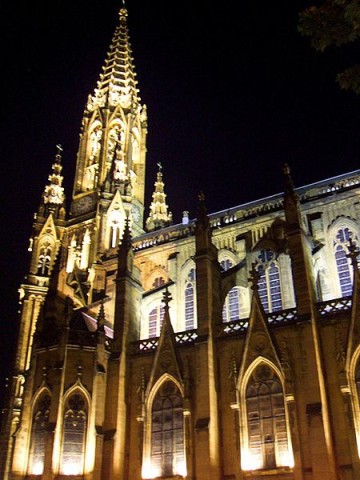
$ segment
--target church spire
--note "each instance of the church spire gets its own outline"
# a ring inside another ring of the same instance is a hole
[[[123,108],[133,108],[140,105],[140,99],[138,93],[137,83],[128,31],[127,20],[128,13],[123,1],[123,6],[119,12],[120,20],[113,37],[97,87],[93,95],[89,96],[87,108],[90,111],[94,110],[95,106],[104,107],[109,107],[119,105]]]
[[[172,221],[172,213],[168,211],[168,206],[166,203],[166,195],[164,192],[164,186],[162,170],[163,168],[161,163],[157,163],[158,168],[157,177],[155,184],[155,189],[152,195],[152,202],[150,206],[150,211],[149,216],[146,221],[146,230],[151,231],[156,230],[171,225]]]
[[[58,213],[59,210],[64,207],[65,200],[64,187],[62,186],[63,178],[62,174],[61,176],[62,167],[61,163],[63,147],[59,144],[56,146],[57,150],[54,163],[52,165],[52,171],[48,178],[49,183],[45,187],[40,208],[44,209],[45,216],[47,216],[46,213],[54,212]],[[61,212],[64,214],[64,211]]]

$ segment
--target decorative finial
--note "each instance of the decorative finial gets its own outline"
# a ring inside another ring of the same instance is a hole
[[[164,303],[165,307],[164,307],[167,312],[169,309],[169,304],[171,300],[172,302],[172,297],[170,292],[169,291],[167,286],[163,294],[163,298],[162,302]]]
[[[127,14],[127,9],[125,4],[125,0],[122,0],[122,6],[119,12],[120,20],[123,17],[127,17],[128,13]]]
[[[102,297],[100,304],[100,307],[99,312],[97,317],[98,331],[104,331],[105,320],[105,316],[104,301]]]
[[[287,192],[293,192],[294,190],[294,186],[289,165],[286,162],[283,166],[283,171],[285,178],[285,187]]]
[[[351,237],[350,236],[348,248],[349,252],[346,256],[350,259],[353,269],[358,268],[357,258],[359,254],[359,251],[357,245],[353,241]]]
[[[252,267],[249,273],[250,275],[249,279],[248,279],[251,283],[252,284],[251,288],[254,290],[258,290],[258,284],[260,277],[260,275],[257,268],[257,264],[258,263],[254,262],[252,263]]]
[[[198,196],[199,201],[201,202],[205,202],[205,195],[203,191],[201,191]]]
[[[161,162],[158,162],[157,165],[160,173],[161,171],[162,173],[163,166]]]
[[[62,154],[63,150],[63,148],[61,144],[57,144],[56,147],[57,150],[56,157],[55,157],[58,163],[61,163]]]

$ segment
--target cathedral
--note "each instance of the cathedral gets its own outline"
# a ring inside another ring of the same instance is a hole
[[[62,147],[58,146],[33,224],[29,248],[31,259],[27,274],[20,288],[20,324],[12,377],[1,425],[0,476],[2,480],[246,480],[360,480],[360,275],[359,266],[360,212],[360,169],[302,187],[295,186],[288,165],[283,166],[283,192],[212,214],[207,211],[205,194],[199,192],[195,220],[185,211],[180,224],[174,224],[166,199],[165,173],[159,162],[150,206],[145,205],[147,109],[141,102],[130,43],[126,11],[123,7],[95,91],[89,95],[83,114],[71,202],[66,212],[62,170]]]

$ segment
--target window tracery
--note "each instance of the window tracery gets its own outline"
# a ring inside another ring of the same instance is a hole
[[[281,310],[283,308],[279,267],[275,259],[274,253],[270,250],[262,250],[257,258],[257,269],[259,274],[258,287],[259,296],[265,312],[271,312]]]
[[[168,380],[161,385],[156,394],[152,404],[151,415],[151,463],[152,469],[156,476],[164,477],[184,474],[185,457],[184,452],[184,430],[183,407],[183,401],[181,393],[174,382]]]
[[[267,365],[261,363],[252,373],[247,383],[245,393],[246,416],[247,426],[246,424],[247,436],[246,440],[247,448],[247,455],[244,456],[244,464],[243,466],[245,470],[268,469],[291,465],[285,407],[284,394],[281,382],[275,371]]]
[[[63,431],[62,451],[61,462],[61,470],[64,475],[78,475],[83,473],[85,452],[85,444],[87,429],[87,404],[85,399],[79,392],[71,395],[66,404],[66,409],[64,414]]]
[[[185,303],[184,301],[185,315],[185,330],[190,330],[195,328],[195,297],[196,279],[195,268],[191,268],[187,276],[185,284],[184,297]]]
[[[162,325],[164,316],[164,306],[160,304],[159,304],[150,311],[148,318],[148,338],[157,337],[160,335]]]
[[[164,285],[165,285],[165,281],[163,277],[156,277],[154,280],[153,285],[152,283],[152,288],[158,288]]]
[[[350,228],[346,226],[338,229],[333,240],[333,247],[339,282],[341,296],[347,296],[352,294],[353,273],[348,255],[349,251],[348,247],[350,239],[356,244],[358,244],[358,238]]]
[[[34,410],[31,433],[30,452],[30,473],[34,475],[42,475],[44,469],[45,457],[46,438],[48,429],[49,418],[51,399],[48,394],[43,394],[36,403],[36,407]]]

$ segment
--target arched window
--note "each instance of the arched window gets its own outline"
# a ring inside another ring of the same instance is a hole
[[[352,294],[352,281],[353,273],[350,264],[350,260],[347,256],[349,252],[348,247],[350,239],[356,243],[358,243],[358,239],[356,235],[347,227],[343,227],[338,229],[333,242],[333,246],[334,250],[335,258],[339,281],[340,290],[342,296],[347,296]]]
[[[257,258],[258,264],[257,269],[260,277],[258,283],[258,288],[259,296],[265,312],[271,312],[281,310],[283,309],[282,302],[280,275],[279,268],[275,260],[273,251],[268,250],[262,250]]]
[[[181,475],[185,474],[184,435],[183,402],[181,393],[175,383],[168,380],[159,388],[152,404],[151,417],[151,463],[153,471],[160,477],[167,477],[177,475]]]
[[[64,414],[63,433],[62,449],[61,466],[61,470],[64,475],[78,475],[83,473],[85,453],[85,445],[87,429],[87,404],[85,399],[80,393],[76,393],[71,395],[66,404],[66,409]]]
[[[37,475],[42,475],[44,468],[45,454],[46,438],[48,427],[51,398],[48,394],[43,394],[37,402],[34,410],[31,433],[30,454],[30,460],[29,464],[30,468],[30,474]]]
[[[156,337],[160,335],[161,327],[163,322],[164,314],[164,309],[163,305],[160,304],[153,308],[149,314],[148,321],[149,319],[148,328],[148,336],[149,338],[154,337]]]
[[[279,378],[275,371],[267,365],[261,363],[252,373],[247,384],[245,393],[247,428],[247,438],[248,454],[246,458],[247,462],[245,469],[268,469],[283,466],[291,466],[293,462],[290,457],[284,398],[283,388]]]
[[[195,328],[195,285],[196,277],[194,267],[189,272],[186,279],[184,296],[185,302],[185,330],[190,330]]]
[[[227,322],[234,321],[240,319],[249,317],[249,304],[247,296],[247,289],[240,287],[233,287],[226,296],[222,312],[222,318],[223,322]]]

